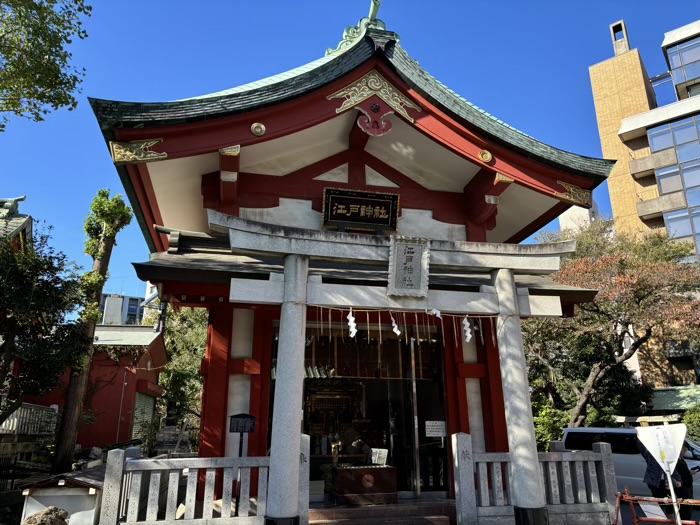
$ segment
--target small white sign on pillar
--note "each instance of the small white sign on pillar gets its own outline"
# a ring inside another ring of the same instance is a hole
[[[446,426],[445,421],[425,421],[425,425],[426,437],[446,437]]]
[[[391,236],[390,241],[389,274],[387,295],[400,296],[427,297],[428,291],[430,244],[429,240],[425,239],[396,236]]]

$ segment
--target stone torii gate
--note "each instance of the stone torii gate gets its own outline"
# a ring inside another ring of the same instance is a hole
[[[426,289],[425,297],[387,295],[387,287],[323,283],[321,277],[309,271],[309,262],[324,261],[345,265],[369,265],[384,269],[390,264],[390,237],[351,234],[286,227],[250,221],[209,210],[209,222],[213,230],[226,231],[229,236],[232,253],[283,258],[285,273],[270,273],[269,280],[231,278],[230,299],[234,303],[281,304],[278,359],[272,426],[267,523],[286,524],[298,523],[297,507],[300,440],[299,426],[302,419],[303,373],[307,305],[424,312],[434,309],[453,314],[497,316],[497,340],[504,397],[509,449],[511,453],[512,501],[516,513],[540,517],[546,514],[546,502],[540,474],[521,329],[521,317],[542,316],[561,316],[560,297],[543,295],[529,296],[527,289],[516,287],[514,275],[520,273],[546,275],[559,270],[561,256],[575,251],[575,242],[532,245],[519,245],[440,241],[430,240],[430,268],[456,273],[477,272],[490,274],[491,286],[482,286],[478,292]]]

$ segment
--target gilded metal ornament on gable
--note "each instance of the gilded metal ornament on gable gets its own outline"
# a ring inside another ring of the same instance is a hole
[[[565,201],[581,206],[591,208],[593,203],[592,198],[592,192],[589,190],[583,189],[575,185],[561,181],[557,181],[557,183],[566,189],[566,192],[557,193],[556,196]]]
[[[163,141],[161,138],[127,142],[120,142],[110,141],[109,145],[114,164],[118,165],[134,163],[145,163],[163,160],[167,158],[167,153],[163,152],[156,152],[149,149],[154,145]]]
[[[415,122],[413,118],[409,116],[407,109],[412,109],[420,113],[421,109],[414,103],[400,92],[376,71],[371,71],[355,82],[328,96],[328,100],[339,98],[344,99],[340,107],[336,109],[336,113],[341,113],[358,105],[375,95],[387,104],[396,112],[412,123]]]

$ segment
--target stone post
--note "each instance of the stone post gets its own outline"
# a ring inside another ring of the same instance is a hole
[[[454,469],[455,500],[456,508],[457,525],[477,525],[478,521],[477,512],[472,443],[471,435],[464,433],[458,433],[451,436],[452,442],[452,450]]]
[[[306,324],[306,295],[308,272],[308,257],[291,254],[285,257],[284,266],[284,295],[281,310],[272,427],[267,515],[265,521],[266,525],[299,525],[298,505],[303,383],[303,371]]]
[[[299,460],[300,464],[299,479],[298,511],[299,515],[300,525],[309,525],[310,467],[310,436],[306,434],[301,434],[301,448]]]
[[[524,350],[516,287],[512,270],[506,269],[492,270],[492,282],[496,289],[499,302],[499,314],[497,320],[497,338],[505,406],[505,413],[511,462],[511,501],[514,507],[515,521],[516,525],[546,525],[548,520],[545,495],[538,457],[529,389],[526,360]]]
[[[617,485],[612,452],[610,443],[601,443],[592,444],[592,451],[601,454],[601,462],[596,461],[596,476],[601,489],[600,493],[607,503],[611,523],[615,522],[617,509]]]
[[[125,458],[125,451],[120,449],[115,449],[108,452],[106,469],[104,481],[100,514],[99,525],[116,525],[119,520],[119,516],[120,498],[122,490],[122,482]]]

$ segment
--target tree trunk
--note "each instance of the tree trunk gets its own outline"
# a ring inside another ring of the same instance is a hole
[[[90,342],[82,371],[71,375],[61,418],[59,430],[56,437],[56,455],[54,461],[54,474],[72,471],[73,457],[77,440],[80,419],[84,406],[85,398],[90,376],[92,359],[94,352],[94,336],[97,323],[96,319],[85,320],[85,332]],[[92,291],[92,296],[86,298],[88,304],[99,304],[108,268],[112,250],[115,243],[115,236],[102,238],[98,257],[94,260],[92,272],[99,274],[103,282]]]
[[[599,363],[593,366],[576,403],[570,415],[569,426],[575,428],[583,426],[586,420],[587,416],[586,410],[591,397],[596,391],[599,383],[612,368],[618,365],[613,365],[601,366]]]

